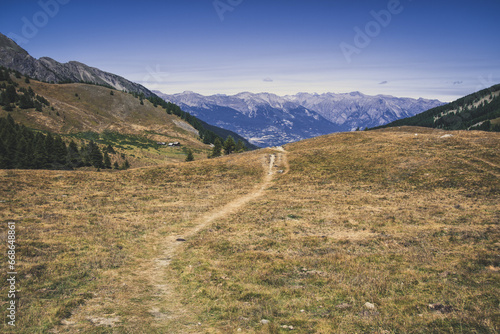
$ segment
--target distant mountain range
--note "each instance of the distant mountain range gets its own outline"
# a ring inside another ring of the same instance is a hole
[[[170,102],[177,104],[184,110],[208,123],[231,130],[244,137],[252,143],[259,146],[273,146],[335,132],[350,131],[361,128],[380,126],[399,119],[416,115],[426,110],[442,105],[441,101],[435,100],[400,98],[384,95],[370,96],[357,92],[342,94],[327,93],[323,94],[300,93],[283,97],[267,93],[254,94],[246,92],[231,96],[221,95],[205,96],[191,92],[170,95],[155,91],[157,95]]]
[[[122,77],[91,67],[79,62],[73,61],[66,63],[60,63],[49,57],[43,57],[39,59],[35,59],[25,50],[19,46],[13,41],[4,35],[0,33],[0,65],[17,71],[26,76],[45,82],[61,83],[66,82],[89,83],[109,86],[119,90],[123,90],[130,92],[143,93],[147,98],[154,95],[150,90],[139,84],[129,81]]]
[[[60,63],[48,57],[36,59],[10,39],[0,33],[0,65],[17,71],[24,75],[44,82],[65,83],[89,83],[111,87],[120,90],[142,94],[146,97],[158,96],[181,107],[185,111],[207,123],[206,127],[224,138],[231,135],[237,139],[245,138],[252,144],[259,146],[274,146],[331,133],[381,126],[403,118],[411,117],[433,108],[443,106],[442,102],[435,100],[400,98],[384,95],[370,96],[357,92],[342,94],[327,93],[323,94],[300,93],[295,95],[279,96],[268,93],[253,94],[246,92],[231,96],[223,95],[205,96],[191,92],[169,95],[151,91],[141,85],[114,74],[108,73],[75,61]]]
[[[71,61],[67,63],[61,63],[47,57],[36,59],[12,40],[0,33],[0,66],[13,70],[33,79],[48,83],[86,83],[104,86],[131,93],[134,93],[140,96],[161,100],[152,92],[145,87],[141,85],[128,80],[120,76],[97,69],[76,61]],[[207,124],[201,123],[202,127],[214,133],[224,139],[231,135],[236,140],[242,140],[247,147],[253,149],[256,147],[237,134],[228,130]]]

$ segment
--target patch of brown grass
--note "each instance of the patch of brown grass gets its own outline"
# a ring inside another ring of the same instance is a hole
[[[217,159],[116,173],[20,171],[2,171],[1,194],[6,203],[0,203],[3,221],[17,220],[20,255],[19,276],[23,287],[18,332],[75,331],[94,332],[222,333],[283,333],[292,331],[300,333],[427,333],[431,332],[498,333],[499,259],[499,185],[498,172],[500,135],[477,132],[452,132],[453,138],[440,139],[445,132],[414,127],[326,136],[285,146],[286,152],[263,150]],[[261,195],[225,215],[215,216],[218,209],[255,191],[263,177],[263,157],[276,153],[277,174]],[[218,217],[196,234],[202,217]],[[182,237],[187,240],[173,250],[169,245]],[[5,240],[5,226],[0,233]]]
[[[242,195],[258,181],[261,175],[260,162],[247,158],[243,164],[238,156],[207,161],[115,173],[40,171],[1,171],[1,219],[4,223],[0,229],[1,252],[6,254],[7,221],[17,221],[18,259],[17,267],[20,292],[18,317],[15,333],[45,332],[62,322],[68,325],[58,328],[64,332],[105,330],[106,326],[98,327],[101,318],[119,319],[112,326],[128,331],[155,332],[155,316],[150,312],[158,299],[165,299],[139,269],[159,256],[162,242],[168,237],[182,234],[193,218],[227,201],[227,194]],[[6,271],[1,273],[2,291],[6,291]],[[4,333],[11,329],[4,323]],[[1,298],[7,302],[7,294]]]
[[[291,172],[281,176],[262,198],[247,206],[237,214],[217,222],[196,240],[191,241],[186,249],[173,263],[173,272],[186,303],[198,309],[204,330],[216,332],[235,332],[239,328],[246,332],[289,332],[284,326],[293,326],[299,333],[410,332],[498,332],[498,302],[499,284],[498,271],[490,270],[499,264],[498,192],[500,180],[489,172],[497,172],[490,164],[476,165],[474,156],[493,162],[498,159],[499,136],[495,134],[456,132],[451,140],[441,140],[443,133],[422,129],[403,129],[399,131],[369,132],[326,136],[286,146]],[[436,303],[451,306],[450,313],[435,312],[427,305]],[[375,310],[365,308],[366,301],[375,304]],[[271,320],[269,325],[261,325],[261,319]]]

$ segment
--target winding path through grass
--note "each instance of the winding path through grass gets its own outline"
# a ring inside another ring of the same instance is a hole
[[[228,215],[236,213],[241,207],[263,195],[265,191],[270,185],[277,171],[276,161],[278,156],[279,160],[285,165],[287,172],[289,168],[286,158],[286,151],[281,147],[273,148],[280,153],[267,154],[263,156],[265,172],[261,183],[255,187],[252,191],[245,195],[235,199],[223,206],[210,211],[195,219],[192,223],[193,227],[184,232],[181,236],[170,236],[165,240],[163,249],[160,256],[154,260],[155,265],[146,270],[145,275],[149,279],[149,283],[160,291],[161,295],[158,300],[149,312],[155,317],[158,322],[158,328],[164,327],[171,328],[171,322],[175,321],[180,325],[181,323],[186,324],[196,325],[195,319],[194,315],[184,308],[176,298],[174,288],[168,281],[163,274],[164,270],[171,262],[178,252],[182,251],[184,245],[184,241],[188,240],[207,227],[213,222]],[[185,332],[189,330],[188,328],[179,328],[179,332]]]

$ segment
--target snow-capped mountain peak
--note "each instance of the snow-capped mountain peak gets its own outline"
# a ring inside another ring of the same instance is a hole
[[[338,94],[332,93],[299,93],[295,95],[280,96],[270,93],[257,93],[243,92],[232,96],[220,95],[205,96],[192,92],[170,95],[155,92],[164,99],[179,105],[186,111],[211,124],[231,130],[241,135],[256,145],[262,146],[277,145],[334,132],[345,131],[351,131],[355,129],[383,125],[398,119],[409,117],[443,104],[442,102],[435,100],[400,98],[384,95],[371,96],[356,92]]]

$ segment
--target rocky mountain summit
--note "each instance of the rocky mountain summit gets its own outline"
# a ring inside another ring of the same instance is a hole
[[[22,74],[41,81],[58,83],[69,82],[80,82],[111,86],[116,89],[131,92],[143,93],[146,97],[153,96],[153,93],[143,86],[125,79],[125,78],[91,67],[79,62],[73,61],[66,63],[61,63],[49,57],[43,57],[37,60],[12,40],[0,33],[0,65],[20,72]]]
[[[170,102],[177,104],[183,109],[208,123],[231,130],[246,138],[252,143],[259,146],[273,146],[335,132],[350,131],[383,125],[393,121],[418,114],[424,111],[443,104],[437,100],[402,98],[384,95],[370,96],[357,92],[342,94],[329,93],[323,94],[300,93],[295,95],[281,96],[268,93],[255,94],[247,92],[237,94],[232,96],[224,95],[205,96],[192,92],[187,92],[171,95],[154,92],[159,96]]]

